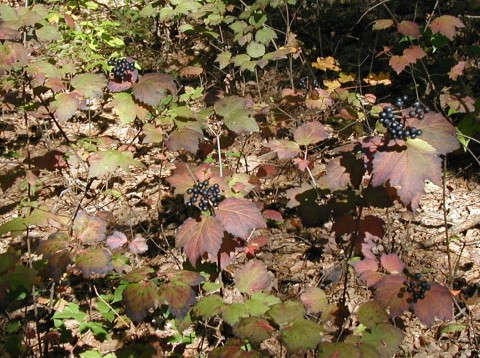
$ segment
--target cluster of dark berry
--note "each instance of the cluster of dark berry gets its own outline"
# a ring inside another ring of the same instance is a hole
[[[407,287],[407,292],[411,293],[412,297],[413,303],[416,303],[417,301],[425,298],[425,292],[429,290],[431,288],[427,281],[423,280],[421,280],[421,276],[422,277],[420,273],[415,273],[413,276],[413,280],[409,280]]]
[[[115,79],[121,80],[125,80],[128,76],[128,71],[133,71],[135,68],[135,61],[129,61],[129,60],[125,58],[119,59],[121,58],[112,58],[108,60],[107,64],[110,66],[114,66],[112,70],[113,76],[114,74]]]
[[[405,108],[405,103],[408,99],[408,96],[405,96],[396,98],[395,105],[399,110],[395,110],[392,106],[385,107],[380,114],[380,118],[379,120],[387,130],[391,137],[398,139],[416,138],[422,134],[422,130],[412,127],[405,128],[404,124],[401,122],[407,117],[402,115],[401,109]],[[411,108],[412,108],[408,114],[409,117],[415,117],[420,120],[424,120],[424,114],[430,111],[429,107],[425,107],[418,101],[416,101]]]
[[[222,199],[221,191],[218,184],[214,184],[210,187],[208,180],[206,180],[196,184],[191,188],[187,189],[187,194],[192,194],[189,200],[186,205],[190,207],[194,206],[198,206],[199,210],[206,211],[211,207],[216,208],[218,204]]]
[[[299,79],[299,87],[306,90],[312,88],[318,88],[321,86],[316,78],[311,79],[309,76],[305,76]]]

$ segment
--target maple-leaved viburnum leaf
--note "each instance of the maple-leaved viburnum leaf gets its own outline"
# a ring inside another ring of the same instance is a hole
[[[214,107],[216,114],[222,116],[225,126],[230,130],[238,134],[245,132],[248,133],[260,131],[258,125],[255,119],[252,115],[254,113],[248,108],[248,101],[242,97],[236,96],[228,96],[230,97],[225,97],[215,102]]]
[[[158,291],[156,284],[150,281],[145,281],[143,282],[133,283],[127,286],[127,287],[122,294],[125,307],[125,311],[127,315],[134,323],[138,323],[144,319],[148,314],[150,310],[156,308],[159,300]]]
[[[250,235],[252,229],[266,228],[266,222],[257,206],[249,200],[241,198],[227,198],[220,203],[216,212],[216,218],[222,223],[225,230],[229,233],[240,238],[245,239]]]
[[[89,179],[96,177],[100,177],[108,173],[114,173],[117,169],[119,167],[127,171],[129,166],[130,165],[142,168],[145,166],[139,161],[133,158],[133,154],[130,152],[123,152],[115,150],[108,150],[106,151],[98,152],[91,154],[88,160],[90,165],[88,176]]]
[[[307,122],[297,128],[293,133],[295,142],[301,145],[308,146],[306,145],[314,144],[329,137],[328,134],[325,130],[323,125],[317,121],[312,122]]]
[[[273,139],[265,145],[277,154],[279,159],[290,159],[295,157],[300,151],[299,144],[293,141],[285,140],[281,140]]]
[[[452,40],[456,34],[458,28],[466,27],[461,20],[457,17],[449,15],[444,15],[434,19],[429,25],[429,26],[433,33],[439,33]]]
[[[234,279],[237,288],[240,292],[249,294],[253,294],[253,293],[267,290],[271,287],[274,277],[272,273],[268,271],[265,265],[262,261],[254,259],[249,261],[242,267],[236,270],[234,274]]]
[[[212,256],[216,257],[220,248],[224,234],[224,228],[220,220],[215,217],[211,217],[201,216],[200,221],[198,221],[192,218],[187,219],[179,228],[176,237],[176,247],[183,248],[191,264],[195,266],[198,259],[205,253],[207,253]]]
[[[173,77],[167,74],[157,73],[150,73],[143,76],[133,88],[133,96],[138,100],[152,107],[156,108],[168,94],[176,94],[177,90],[177,86],[174,81]]]

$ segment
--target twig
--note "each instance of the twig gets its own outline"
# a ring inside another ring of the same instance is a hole
[[[459,225],[449,229],[449,236],[452,237],[467,230],[480,224],[480,215],[476,215]],[[424,248],[428,248],[438,244],[445,240],[445,233],[442,233],[424,242],[423,245]]]
[[[118,313],[112,306],[101,297],[95,285],[93,285],[94,290],[96,295],[100,301],[104,303],[107,307],[111,309],[114,313],[122,322],[126,327],[130,327],[130,326]]]

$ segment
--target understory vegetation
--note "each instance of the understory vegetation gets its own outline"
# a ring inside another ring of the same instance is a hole
[[[479,115],[480,5],[478,1],[271,0],[51,1],[0,3],[0,190],[0,356],[11,357],[330,357],[475,357],[479,354],[480,194],[478,187],[480,158]]]

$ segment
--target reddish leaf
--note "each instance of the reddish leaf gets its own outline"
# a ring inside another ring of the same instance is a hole
[[[237,238],[233,238],[229,236],[225,236],[222,241],[222,244],[219,251],[219,254],[215,257],[210,256],[209,258],[211,262],[219,261],[218,263],[220,270],[224,270],[228,266],[234,263],[236,259],[238,253],[241,252],[244,245],[244,240]]]
[[[460,144],[457,138],[455,127],[441,114],[436,112],[430,112],[424,115],[424,120],[419,120],[415,118],[411,118],[407,119],[407,124],[422,130],[423,132],[421,139],[427,142],[434,147],[437,155],[444,155],[457,149],[460,148]]]
[[[443,320],[451,320],[453,317],[452,302],[452,296],[448,288],[437,283],[430,283],[430,290],[425,292],[425,298],[416,302],[413,306],[414,314],[425,324],[431,327],[434,323],[436,318]]]
[[[309,122],[305,123],[297,128],[293,133],[294,139],[299,145],[303,145],[305,146],[316,143],[325,139],[328,138],[328,134],[325,130],[323,125],[319,121]]]
[[[149,250],[146,241],[142,236],[138,235],[136,235],[136,236],[132,241],[128,243],[129,250],[134,254],[139,254],[144,253]]]
[[[405,265],[400,259],[397,254],[383,254],[380,259],[381,264],[384,269],[393,274],[402,273],[405,266]]]
[[[290,159],[296,156],[300,151],[300,147],[296,142],[285,140],[279,140],[273,139],[265,145],[273,151],[277,153],[279,159]]]
[[[301,301],[306,307],[308,312],[313,314],[317,314],[321,312],[325,309],[328,304],[328,299],[324,291],[317,287],[308,287],[305,291],[300,297]]]
[[[94,244],[101,241],[105,240],[106,236],[106,227],[107,223],[103,220],[98,217],[89,216],[85,211],[81,210],[78,213],[74,221],[73,226],[73,233],[76,237],[79,240],[83,243]]]
[[[126,236],[123,232],[114,231],[113,235],[108,236],[106,242],[107,246],[112,250],[114,250],[123,246],[128,241]]]
[[[183,148],[191,153],[196,153],[199,147],[199,143],[203,138],[203,133],[193,129],[189,128],[181,128],[171,133],[166,141],[166,145],[169,150],[175,151],[179,150]]]
[[[160,302],[166,301],[169,307],[169,311],[178,319],[183,319],[186,315],[191,306],[196,302],[196,295],[192,288],[187,284],[183,282],[179,281],[173,281],[162,286],[160,293]]]
[[[413,45],[412,47],[404,49],[403,53],[403,57],[411,64],[415,63],[418,60],[422,58],[426,55],[425,51],[419,46],[417,45]]]
[[[343,190],[347,189],[350,182],[350,175],[345,167],[340,163],[342,158],[337,157],[329,161],[327,165],[326,173],[326,177],[329,189],[332,192],[339,190]]]
[[[240,292],[245,293],[251,294],[257,292],[264,291],[270,289],[274,277],[272,273],[268,271],[264,263],[261,261],[255,259],[250,261],[242,267],[236,270],[234,274],[234,278],[237,288]]]
[[[454,16],[448,15],[444,15],[434,19],[429,25],[429,26],[433,33],[439,33],[452,40],[456,34],[457,29],[465,27],[462,21],[458,18]]]
[[[256,255],[256,252],[260,250],[260,248],[264,246],[269,242],[269,238],[266,236],[258,236],[248,241],[247,245],[245,248],[245,252],[247,256],[252,257]]]
[[[216,212],[216,217],[223,225],[226,231],[238,237],[245,239],[250,235],[252,229],[266,228],[266,223],[262,216],[260,211],[254,203],[246,199],[240,198],[227,198],[220,203]]]
[[[260,358],[264,356],[261,353],[255,350],[249,349],[249,351],[245,351],[244,348],[245,344],[244,340],[236,339],[229,338],[224,346],[216,348],[211,351],[209,355],[210,358],[226,358],[230,357],[237,358]]]
[[[69,251],[63,250],[64,251],[57,252],[49,256],[48,261],[46,268],[49,277],[55,280],[59,280],[63,275],[63,274],[67,272],[67,267],[73,263],[73,255]]]
[[[54,254],[67,248],[72,240],[67,233],[61,232],[56,232],[56,233],[49,235],[48,239],[40,242],[37,249],[37,253],[42,254],[44,258],[48,259],[50,257]],[[0,266],[0,268],[0,274],[2,271]]]
[[[391,27],[393,24],[393,20],[389,19],[378,19],[380,20],[375,20],[372,27],[373,30],[382,30]]]
[[[304,307],[301,302],[289,300],[284,302],[276,304],[271,307],[267,313],[268,316],[273,319],[275,323],[279,325],[281,328],[291,323],[297,319],[304,317],[305,311]]]
[[[412,139],[406,141],[398,140],[396,145],[388,145],[378,149],[374,155],[373,164],[373,176],[372,185],[377,186],[381,185],[389,181],[391,186],[398,186],[397,191],[399,197],[405,205],[411,204],[412,210],[416,210],[421,196],[424,192],[425,180],[429,180],[437,185],[441,185],[441,160],[436,154],[435,148],[422,139]]]
[[[257,317],[248,317],[243,319],[235,325],[234,329],[234,333],[241,338],[248,339],[251,344],[258,345],[263,341],[269,338],[271,333],[275,330],[266,319]]]
[[[400,74],[406,67],[409,63],[409,61],[403,56],[402,56],[395,55],[390,58],[389,63],[390,67],[398,74]]]
[[[148,315],[149,311],[156,308],[158,303],[158,289],[155,283],[148,281],[129,284],[122,294],[126,314],[134,323],[138,323],[144,319]]]
[[[258,178],[263,179],[267,179],[272,178],[277,175],[278,171],[275,165],[265,164],[264,165],[260,165],[258,168],[257,173]]]
[[[76,265],[81,271],[85,278],[91,278],[98,275],[102,276],[112,271],[113,267],[111,261],[111,255],[106,249],[98,248],[90,249],[79,251],[75,261]]]
[[[381,273],[377,272],[378,268],[378,264],[376,259],[366,258],[363,260],[352,263],[356,272],[359,273],[361,280],[365,281],[368,287],[372,287],[384,277]]]
[[[143,76],[133,88],[133,96],[138,100],[152,107],[157,107],[160,103],[169,93],[176,94],[177,90],[177,87],[172,77],[168,74],[150,73]]]
[[[375,293],[375,299],[385,308],[389,308],[391,318],[392,317],[396,317],[405,311],[409,309],[410,294],[407,294],[406,289],[406,277],[402,275],[395,275],[387,275],[375,285],[376,292]]]
[[[301,187],[296,187],[289,189],[286,191],[286,195],[289,200],[287,204],[287,208],[292,208],[297,206],[301,204],[299,200],[297,200],[298,195],[299,195],[314,188],[311,185],[307,183],[303,183]]]
[[[299,169],[299,170],[303,172],[309,167],[310,163],[309,161],[304,159],[299,158],[295,158],[294,157],[293,162]]]
[[[278,211],[268,209],[263,212],[263,216],[267,219],[278,222],[283,222],[284,220],[282,214]]]
[[[80,104],[78,92],[72,92],[70,93],[59,93],[55,96],[55,100],[50,105],[51,109],[55,112],[55,116],[60,122],[64,122],[71,118],[76,112]]]
[[[414,22],[406,20],[404,20],[398,24],[397,28],[400,33],[404,35],[413,37],[417,39],[420,37],[420,32],[419,25]]]
[[[173,269],[170,270],[165,273],[169,280],[172,281],[181,281],[186,284],[190,286],[194,286],[198,285],[204,281],[205,281],[205,278],[200,274],[196,272],[192,271]]]
[[[134,269],[125,275],[123,276],[122,280],[126,281],[130,283],[134,283],[146,280],[153,271],[152,267],[144,266]]]
[[[448,93],[444,93],[440,95],[440,103],[443,108],[450,107],[449,113],[460,113],[475,112],[475,101],[472,97],[468,96],[461,97],[460,95],[452,94]]]
[[[175,189],[174,193],[177,195],[186,193],[188,189],[192,187],[195,183],[195,178],[193,174],[194,168],[191,168],[186,164],[182,162],[176,162],[175,167],[174,174],[166,179],[168,183],[174,187]]]
[[[198,259],[205,253],[207,253],[212,256],[216,257],[221,245],[224,234],[224,228],[219,220],[214,217],[208,217],[202,216],[199,222],[192,218],[187,219],[179,228],[176,237],[176,246],[184,249],[184,250],[188,257],[191,264],[195,266]]]
[[[460,61],[450,69],[449,74],[449,78],[455,81],[457,80],[458,76],[462,76],[467,62],[465,61]]]

